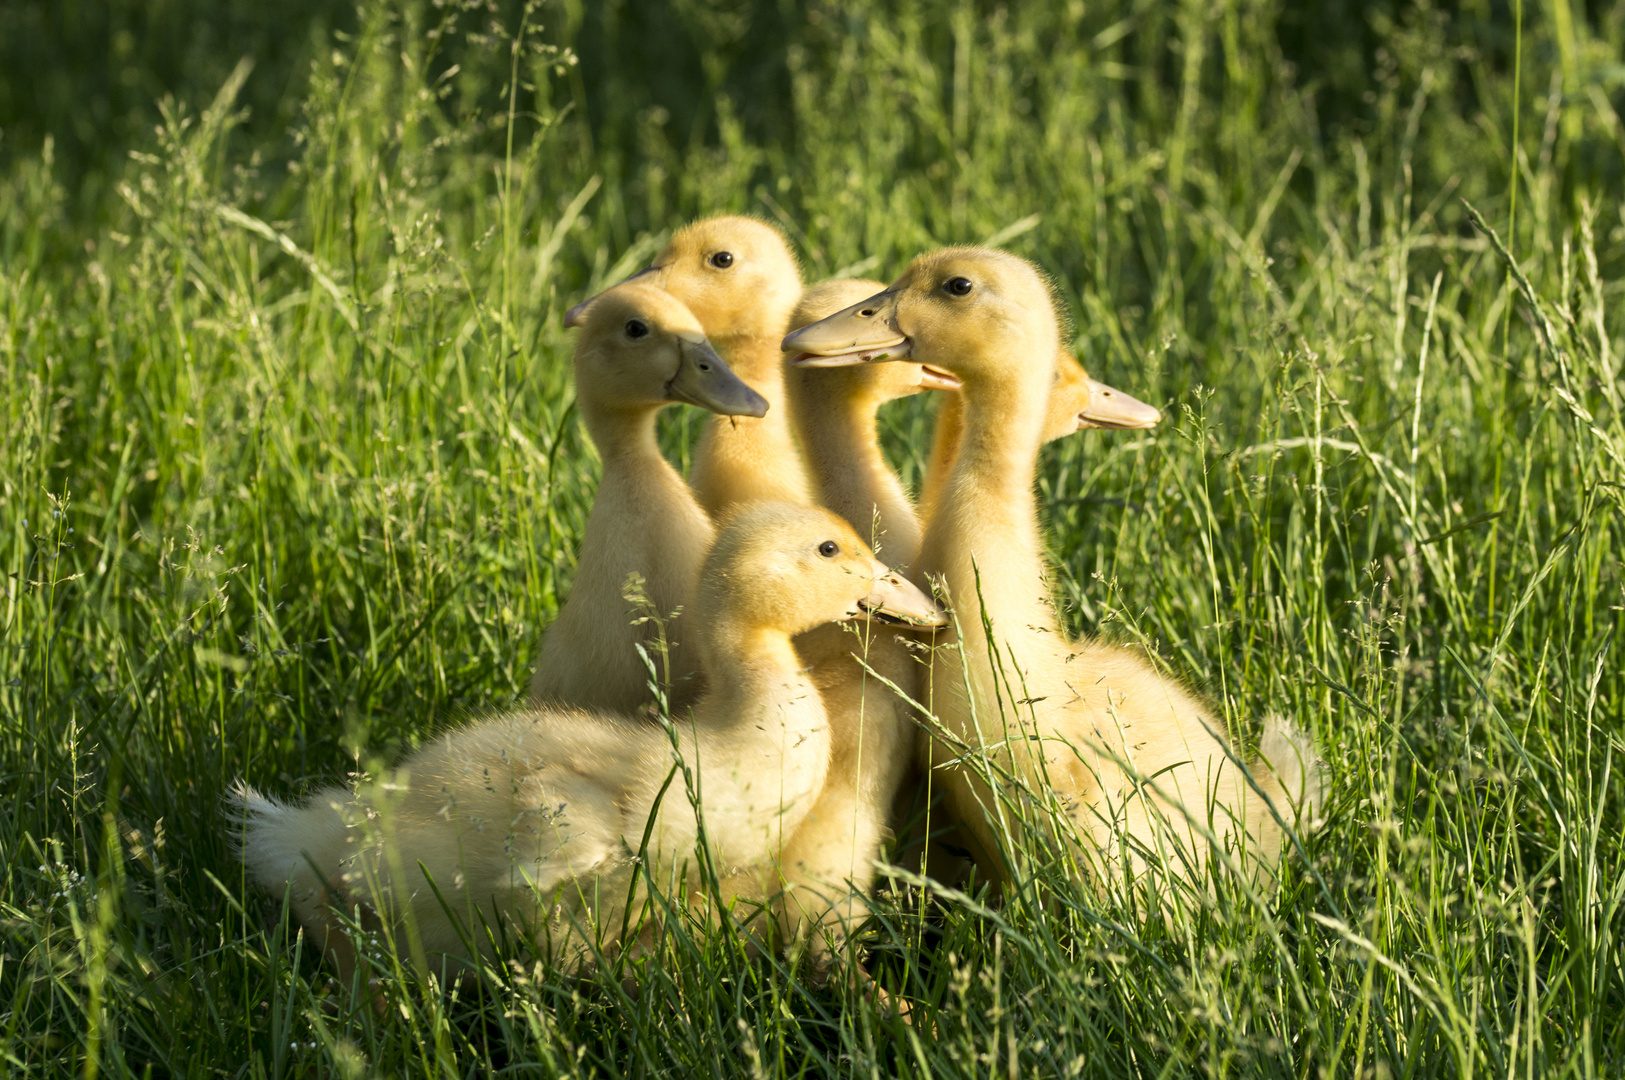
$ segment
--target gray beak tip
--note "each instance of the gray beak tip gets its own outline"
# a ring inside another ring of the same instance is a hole
[[[1091,378],[1088,382],[1092,398],[1091,405],[1079,414],[1080,427],[1119,430],[1143,430],[1156,426],[1163,418],[1158,409],[1112,387]]]
[[[575,305],[566,311],[562,320],[562,325],[567,329],[580,327],[584,322],[586,311],[591,302],[591,298]]]

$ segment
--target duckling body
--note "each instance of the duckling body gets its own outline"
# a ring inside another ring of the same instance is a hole
[[[679,230],[651,265],[631,278],[655,283],[688,306],[732,370],[770,404],[765,415],[757,417],[716,417],[707,422],[696,448],[689,481],[701,506],[716,519],[736,505],[760,500],[811,503],[811,494],[802,460],[784,410],[783,358],[778,345],[801,294],[800,274],[794,258],[779,231],[760,221],[742,216],[722,216],[697,221]],[[567,326],[589,308],[596,298],[579,305],[565,316]]]
[[[881,607],[939,619],[932,601],[879,564],[845,523],[824,511],[765,503],[735,515],[708,555],[692,613],[710,688],[695,706],[694,722],[667,731],[627,717],[573,708],[531,710],[467,725],[412,755],[389,775],[356,791],[328,788],[301,806],[283,805],[248,791],[244,856],[254,880],[271,891],[288,890],[295,912],[313,933],[331,933],[328,909],[359,910],[399,932],[411,929],[426,952],[466,962],[469,951],[457,923],[472,926],[482,954],[488,946],[476,920],[494,918],[542,952],[575,963],[589,956],[589,944],[613,945],[630,895],[635,909],[648,879],[634,876],[640,856],[651,878],[680,901],[705,902],[695,849],[703,832],[719,874],[740,876],[769,863],[812,805],[829,765],[829,728],[823,703],[790,640],[824,620],[854,618]],[[342,965],[349,946],[340,937],[334,949]],[[647,849],[639,845],[651,819]]]
[[[714,537],[713,525],[682,478],[661,455],[656,440],[656,414],[668,404],[684,400],[717,411],[760,415],[767,403],[741,382],[711,349],[696,319],[678,300],[650,284],[633,281],[606,291],[584,318],[574,358],[578,404],[584,424],[602,459],[602,476],[583,539],[576,577],[564,609],[545,635],[531,685],[531,702],[630,712],[651,701],[650,673],[638,651],[640,644],[659,666],[656,643],[660,627],[624,595],[630,576],[640,575],[650,607],[663,618],[690,606],[703,557]],[[684,705],[696,697],[695,657],[679,618],[666,624],[669,669],[654,674],[667,685],[674,705]]]
[[[1163,852],[1173,874],[1196,874],[1209,853],[1208,834],[1222,845],[1246,835],[1260,864],[1274,864],[1280,833],[1274,818],[1318,799],[1315,760],[1306,738],[1281,725],[1271,729],[1251,779],[1227,746],[1219,723],[1194,695],[1129,650],[1088,640],[1066,641],[1050,607],[1033,480],[1054,369],[1052,359],[1058,352],[1055,311],[1042,277],[1024,260],[988,249],[950,249],[921,257],[884,293],[789,336],[785,348],[814,354],[820,363],[904,357],[946,370],[961,379],[964,416],[959,452],[926,525],[915,580],[940,579],[953,605],[957,631],[932,656],[930,701],[945,734],[932,742],[929,764],[940,765],[948,800],[984,850],[1013,852],[1042,839],[1041,814],[1017,813],[1025,789],[1069,818],[1087,862],[1101,872],[1146,865],[1145,852]],[[954,763],[966,749],[984,753],[994,775],[1011,775],[1021,783],[990,785],[985,771]],[[1012,868],[994,863],[989,876],[1008,880]],[[997,663],[982,626],[986,620],[998,645]]]

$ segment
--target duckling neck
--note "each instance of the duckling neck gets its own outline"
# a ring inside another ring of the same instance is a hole
[[[964,424],[964,406],[962,397],[958,392],[942,395],[933,434],[933,441],[918,501],[918,517],[922,522],[929,521],[938,503],[955,461]]]
[[[838,374],[820,373],[836,392],[819,401],[809,379],[799,373],[792,375],[787,387],[794,423],[808,457],[808,471],[818,501],[847,520],[892,566],[911,565],[919,553],[920,528],[903,487],[884,459],[876,430],[879,402],[870,396],[840,392]]]
[[[780,346],[781,335],[763,335],[748,333],[740,333],[721,338],[713,338],[713,345],[722,355],[736,375],[769,400],[770,404],[778,405],[782,402],[784,381],[782,352]]]
[[[765,711],[802,712],[814,704],[821,710],[821,701],[792,642],[791,635],[779,629],[754,626],[724,617],[707,619],[702,609],[697,606],[695,623],[704,627],[704,649],[710,689],[699,709],[713,717],[704,727],[749,729],[758,726]]]
[[[973,497],[979,506],[993,502],[1014,511],[1018,506],[1026,511],[1019,520],[1032,524],[1036,535],[1036,504],[1033,487],[1047,399],[1044,394],[1010,382],[990,382],[984,385],[969,383],[961,390],[962,427],[956,450],[946,450],[952,461],[947,487],[960,502]]]
[[[661,405],[657,404],[616,409],[583,400],[579,406],[584,424],[602,460],[604,472],[603,483],[610,483],[613,478],[638,474],[670,474],[673,479],[680,479],[661,454],[656,435],[656,418]]]
[[[711,416],[696,448],[690,483],[700,504],[715,518],[736,504],[764,500],[810,503],[811,499],[805,471],[786,416],[781,352],[777,338],[742,335],[713,342],[731,369],[768,402],[768,411],[762,418]]]
[[[1054,622],[1043,599],[1047,593],[1034,483],[1047,399],[1042,387],[1026,386],[1015,380],[976,382],[967,379],[961,391],[965,419],[958,453],[928,525],[921,560],[921,572],[945,578],[951,596],[960,604],[984,603],[996,625],[1012,628],[1049,625]],[[968,611],[960,613],[964,625],[974,625],[975,616]]]

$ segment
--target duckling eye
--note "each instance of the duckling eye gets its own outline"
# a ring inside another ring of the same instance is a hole
[[[625,331],[628,337],[634,339],[641,338],[649,334],[649,329],[646,324],[641,321],[636,319],[632,319],[627,322],[625,326]]]
[[[832,558],[839,554],[839,546],[833,540],[827,540],[819,545],[818,550],[819,554],[826,558]]]
[[[972,290],[974,284],[967,278],[960,276],[949,279],[944,285],[945,291],[954,296],[967,296]]]
[[[721,251],[713,254],[709,259],[710,264],[715,267],[721,269],[729,268],[734,263],[735,257],[731,252]]]

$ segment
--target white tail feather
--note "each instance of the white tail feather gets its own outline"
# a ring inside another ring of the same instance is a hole
[[[239,781],[228,796],[232,816],[241,822],[240,849],[245,864],[254,882],[271,893],[281,893],[292,883],[296,902],[312,896],[324,885],[312,865],[329,875],[338,871],[347,825],[332,800],[320,793],[303,806],[284,804]]]
[[[1264,768],[1255,770],[1255,777],[1266,792],[1281,803],[1275,808],[1289,824],[1296,817],[1298,829],[1312,829],[1319,823],[1325,796],[1323,762],[1310,735],[1283,717],[1272,715],[1266,718],[1257,756]]]

